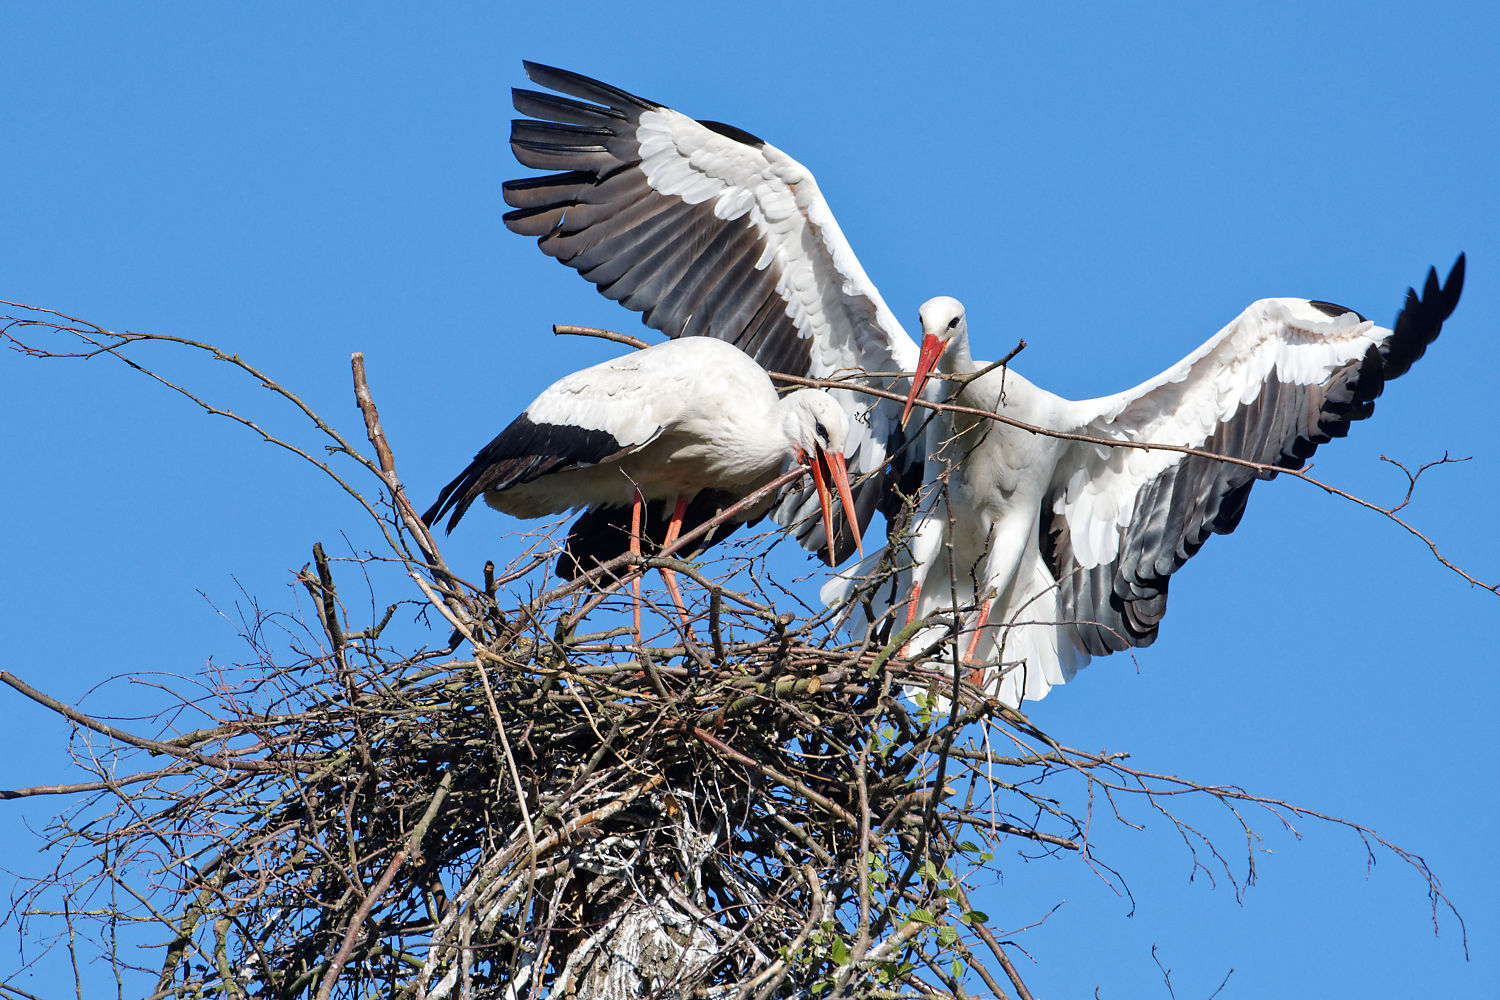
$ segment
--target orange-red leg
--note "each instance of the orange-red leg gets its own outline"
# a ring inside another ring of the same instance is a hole
[[[916,617],[923,582],[919,579],[914,583],[911,597],[903,627],[910,626]],[[903,658],[909,657],[911,642],[909,638],[907,643],[903,645],[899,655]]]
[[[975,652],[990,612],[992,602],[987,600],[982,603],[971,639],[965,653],[963,660],[964,665],[973,665]]]
[[[641,556],[641,533],[643,498],[638,488],[634,493],[632,506],[631,533],[629,549],[631,554],[637,557]],[[633,622],[638,648],[643,646],[641,615],[641,572],[638,566],[633,566],[631,586],[634,601]]]
[[[915,587],[909,604],[904,626],[908,626],[915,620],[920,596],[920,587]]]
[[[667,549],[676,541],[680,533],[687,502],[687,495],[680,495],[677,500],[667,529],[662,548]],[[674,571],[662,568],[659,572],[678,610],[685,630],[687,627],[687,612],[676,581]]]

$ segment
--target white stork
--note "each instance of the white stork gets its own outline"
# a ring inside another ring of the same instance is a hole
[[[1150,644],[1158,634],[1171,576],[1213,533],[1230,533],[1241,519],[1252,483],[1304,465],[1318,445],[1348,432],[1351,422],[1368,416],[1386,381],[1404,373],[1422,355],[1458,302],[1465,259],[1460,255],[1445,285],[1430,271],[1421,297],[1411,290],[1391,330],[1381,328],[1353,311],[1324,302],[1287,298],[1259,300],[1191,355],[1153,379],[1119,394],[1080,402],[1060,398],[1002,367],[938,389],[935,400],[990,413],[1073,437],[1057,438],[967,412],[946,412],[930,419],[927,479],[946,483],[946,495],[935,490],[914,524],[906,622],[957,606],[978,608],[967,628],[963,661],[990,668],[976,679],[1008,705],[1039,699],[1097,655]],[[939,296],[920,308],[924,339],[908,405],[921,393],[930,370],[963,376],[984,370],[970,355],[964,309],[956,299]],[[1179,451],[1111,446],[1100,442],[1168,444],[1269,466],[1261,469]],[[830,599],[857,577],[857,570],[828,589]]]
[[[468,467],[443,489],[423,520],[430,525],[451,511],[447,527],[450,532],[479,495],[493,508],[524,519],[590,508],[572,527],[557,572],[568,580],[626,551],[640,555],[642,536],[670,547],[685,527],[689,531],[774,480],[791,461],[809,464],[824,520],[833,518],[828,482],[832,482],[849,517],[854,510],[844,455],[849,430],[845,412],[824,392],[807,388],[779,398],[765,371],[739,349],[722,341],[698,338],[660,343],[566,376],[545,390],[474,458]],[[770,496],[738,514],[716,534],[718,538],[763,516],[773,503]],[[681,614],[686,614],[674,576],[664,569],[663,577]],[[635,629],[640,642],[639,577],[635,576]],[[694,552],[709,542],[702,537],[691,547]]]
[[[558,172],[506,183],[506,223],[671,337],[709,336],[736,343],[768,370],[823,378],[851,370],[912,371],[922,355],[868,279],[806,168],[775,147],[736,127],[692,118],[585,76],[527,62],[529,78],[566,96],[516,89],[512,147],[523,166]],[[1012,703],[1039,697],[1094,655],[1153,641],[1164,609],[1168,579],[1211,533],[1233,530],[1257,473],[1212,459],[1054,439],[993,422],[939,418],[907,437],[898,404],[847,391],[836,394],[851,416],[850,467],[861,477],[854,490],[857,526],[864,527],[877,506],[890,517],[904,495],[947,474],[963,498],[940,512],[930,497],[918,518],[906,577],[917,584],[939,566],[952,540],[956,565],[943,565],[944,575],[966,581],[960,605],[991,603],[967,650],[976,663],[1025,665],[994,674],[997,694]],[[1133,390],[1098,400],[1071,403],[1000,369],[957,390],[962,402],[1040,427],[1116,441],[1180,446],[1283,467],[1296,467],[1321,443],[1369,414],[1381,386],[1416,361],[1454,306],[1462,283],[1462,256],[1444,287],[1432,277],[1421,300],[1411,295],[1393,334],[1338,306],[1300,299],[1263,299],[1185,360]],[[940,298],[923,307],[924,331],[952,342],[941,370],[973,373],[962,310],[955,300]],[[798,533],[802,544],[844,555],[844,521],[830,531],[811,524]],[[783,523],[795,521],[809,498],[784,501],[774,514]],[[943,608],[942,594],[918,590],[924,611]],[[824,593],[835,598],[850,586],[850,573]],[[1043,623],[1033,629],[1006,629],[1022,620]]]

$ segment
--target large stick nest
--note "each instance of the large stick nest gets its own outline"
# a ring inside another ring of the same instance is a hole
[[[969,967],[972,913],[956,871],[978,861],[982,844],[1009,833],[1068,848],[1077,825],[1061,818],[1049,834],[1037,822],[1052,807],[1031,793],[1014,789],[1007,813],[992,812],[990,770],[1047,767],[1054,752],[1006,757],[952,744],[959,728],[902,698],[889,642],[846,641],[821,616],[795,623],[763,603],[713,586],[683,644],[634,652],[617,632],[574,636],[579,600],[490,610],[462,626],[472,658],[434,650],[402,657],[380,647],[377,628],[346,632],[330,565],[317,549],[318,572],[303,573],[318,621],[292,645],[319,646],[292,666],[271,669],[268,657],[213,685],[220,724],[147,747],[176,753],[178,761],[134,788],[124,811],[113,788],[79,817],[112,803],[104,826],[64,823],[70,835],[111,855],[111,879],[147,870],[176,933],[159,970],[158,996],[224,991],[263,996],[341,995],[472,996],[804,995],[817,988],[931,992]],[[966,687],[959,727],[1000,709]],[[264,643],[273,615],[246,631]]]

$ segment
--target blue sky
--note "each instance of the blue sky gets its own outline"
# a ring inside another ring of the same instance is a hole
[[[525,57],[577,69],[697,116],[739,124],[809,164],[870,276],[909,328],[926,297],[951,293],[966,302],[977,354],[997,356],[1025,337],[1016,369],[1062,395],[1090,397],[1140,382],[1185,354],[1258,297],[1295,294],[1343,303],[1388,324],[1407,286],[1466,249],[1470,276],[1458,311],[1426,358],[1384,394],[1372,419],[1317,455],[1318,476],[1379,503],[1399,499],[1404,481],[1379,456],[1416,464],[1450,453],[1473,461],[1432,471],[1404,514],[1478,577],[1500,577],[1490,502],[1500,484],[1490,396],[1500,358],[1500,156],[1497,16],[1488,6],[1367,3],[1258,4],[1237,15],[1218,5],[868,5],[810,10],[803,3],[606,5],[387,7],[10,5],[0,16],[4,63],[0,108],[0,297],[57,308],[105,325],[208,339],[265,367],[359,440],[347,355],[361,349],[406,481],[420,505],[545,384],[617,349],[549,335],[555,321],[645,329],[501,224],[500,182],[521,173],[508,150],[509,94]],[[1095,830],[1104,857],[1129,879],[1135,910],[1079,865],[1000,858],[1004,878],[984,890],[985,910],[1011,928],[1049,918],[1018,937],[1036,961],[1021,968],[1039,995],[1165,998],[1154,943],[1180,997],[1207,997],[1233,967],[1224,995],[1494,996],[1500,983],[1493,707],[1500,699],[1492,639],[1500,599],[1473,589],[1387,520],[1293,481],[1258,486],[1239,531],[1209,544],[1180,574],[1158,644],[1099,662],[1032,712],[1064,744],[1130,751],[1137,766],[1245,788],[1362,823],[1427,858],[1467,920],[1470,960],[1447,913],[1435,938],[1422,882],[1386,853],[1370,871],[1355,836],[1304,820],[1300,841],[1257,814],[1259,880],[1243,898],[1197,878],[1182,842],[1139,803],[1130,816],[1146,828]],[[0,502],[12,526],[0,589],[0,666],[94,712],[128,715],[156,703],[158,689],[135,683],[85,697],[108,676],[182,673],[242,659],[235,605],[292,605],[292,575],[316,540],[356,549],[373,543],[348,499],[285,455],[113,364],[46,364],[0,353]],[[0,787],[66,780],[64,727],[20,698],[0,692]],[[0,804],[0,856],[9,870],[40,871],[32,833],[61,802]],[[152,355],[226,402],[291,429],[267,396],[160,352]],[[451,562],[477,566],[509,524],[478,511],[445,547]],[[48,961],[15,984],[48,996],[73,988],[65,964]],[[1244,855],[1231,824],[1200,814],[1231,856]],[[0,977],[15,969],[16,937],[0,936]],[[113,987],[101,969],[83,970],[92,995]]]

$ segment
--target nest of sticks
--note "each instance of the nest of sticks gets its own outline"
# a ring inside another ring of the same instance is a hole
[[[935,716],[902,695],[901,684],[920,681],[882,633],[852,639],[822,613],[797,620],[756,596],[727,589],[695,569],[698,618],[676,629],[677,645],[636,648],[626,627],[579,635],[580,612],[595,602],[556,593],[505,610],[476,587],[449,647],[399,654],[381,644],[381,624],[348,630],[330,562],[319,547],[302,577],[314,613],[286,646],[304,651],[294,664],[278,666],[270,654],[213,679],[191,702],[215,723],[165,740],[134,737],[56,702],[7,674],[9,684],[117,741],[115,751],[89,750],[95,769],[120,775],[120,753],[138,766],[58,821],[75,859],[84,846],[109,858],[108,870],[51,884],[129,883],[140,903],[173,931],[158,968],[157,996],[651,996],[960,995],[964,976],[992,975],[973,950],[988,934],[984,916],[969,906],[963,877],[1005,836],[1029,837],[1045,850],[1077,848],[1078,825],[1009,777],[1005,803],[995,797],[995,769],[1050,769],[1056,751],[999,755],[957,737],[979,720],[1032,732],[1023,719],[961,684],[955,716]],[[262,644],[278,616],[260,615],[246,633]],[[173,762],[142,770],[132,746]]]

